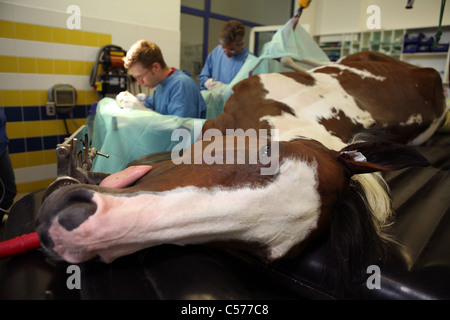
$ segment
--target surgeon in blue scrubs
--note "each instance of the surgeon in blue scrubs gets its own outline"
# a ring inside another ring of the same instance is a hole
[[[7,211],[12,204],[15,196],[17,192],[14,172],[11,163],[8,151],[8,146],[9,142],[8,137],[6,131],[6,117],[2,109],[0,107],[0,223],[1,223],[3,216]]]
[[[124,59],[124,65],[134,77],[139,84],[149,88],[155,88],[153,94],[144,103],[145,106],[161,114],[168,115],[174,115],[182,117],[199,118],[205,118],[206,114],[206,104],[201,94],[198,86],[196,82],[182,71],[168,66],[165,62],[160,48],[154,43],[146,40],[141,40],[132,45]]]
[[[223,84],[229,84],[240,70],[246,59],[250,51],[244,46],[245,27],[241,22],[234,20],[230,20],[223,26],[219,35],[219,40],[220,44],[209,54],[207,58],[201,73],[198,77],[201,90],[208,90],[213,89]]]

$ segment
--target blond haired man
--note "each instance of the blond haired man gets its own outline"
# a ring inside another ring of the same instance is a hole
[[[124,61],[125,66],[137,81],[137,83],[149,88],[155,88],[153,95],[144,102],[145,106],[154,110],[159,113],[169,115],[176,115],[182,117],[201,118],[205,118],[206,112],[206,104],[195,81],[180,70],[167,66],[164,60],[161,50],[155,43],[145,40],[141,40],[134,43],[128,51]]]

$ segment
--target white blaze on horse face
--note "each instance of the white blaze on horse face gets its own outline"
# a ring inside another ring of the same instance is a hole
[[[330,119],[337,116],[340,111],[342,112],[356,124],[358,123],[367,128],[376,122],[368,112],[360,109],[357,105],[353,97],[349,95],[342,87],[337,79],[332,75],[321,73],[310,73],[311,76],[315,78],[316,82],[313,86],[304,85],[289,77],[284,76],[280,74],[261,74],[259,76],[264,87],[268,92],[265,99],[272,99],[288,105],[295,112],[296,116],[286,113],[284,113],[279,116],[266,116],[259,119],[262,121],[266,120],[275,129],[280,129],[280,140],[291,140],[298,136],[302,136],[311,137],[319,141],[329,148],[337,150],[345,146],[345,143],[335,136],[330,133],[324,126],[320,124],[320,119]],[[365,77],[369,76],[364,73]]]
[[[229,240],[248,241],[261,244],[261,250],[268,249],[270,259],[280,258],[295,245],[303,241],[316,227],[320,212],[321,201],[317,188],[317,166],[294,159],[285,159],[281,166],[279,175],[275,181],[263,187],[234,189],[185,187],[159,193],[141,191],[134,194],[94,194],[93,200],[97,205],[97,211],[75,230],[68,231],[56,223],[50,228],[49,233],[55,243],[55,251],[67,261],[73,263],[82,262],[83,258],[98,255],[107,263],[121,256],[132,253],[144,248],[166,243],[182,245],[207,243],[212,241]]]

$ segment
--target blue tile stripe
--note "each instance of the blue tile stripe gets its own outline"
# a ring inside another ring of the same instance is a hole
[[[8,150],[10,154],[47,150],[56,149],[57,144],[64,142],[65,137],[66,139],[70,135],[53,135],[55,136],[36,137],[24,138],[20,138],[10,139],[9,142]]]
[[[6,118],[8,122],[36,121],[49,120],[56,120],[63,119],[67,116],[56,113],[56,116],[48,116],[46,113],[46,106],[28,106],[24,107],[20,106],[14,107],[5,107],[3,108]],[[73,110],[73,118],[86,118],[88,114],[88,110],[90,109],[91,105],[76,105]]]
[[[9,138],[9,145],[8,149],[10,154],[27,152],[48,150],[55,149],[57,144],[65,141],[63,140],[71,135],[67,134],[63,135],[57,135],[21,138]],[[24,107],[19,106],[15,107],[2,107],[8,122],[22,122],[35,121],[58,120],[63,120],[70,121],[70,116],[67,114],[60,114],[58,113],[54,116],[48,116],[46,113],[46,106],[28,106]],[[91,106],[92,105],[76,105],[73,110],[73,118],[80,126],[85,123],[78,120],[87,118],[88,112]]]

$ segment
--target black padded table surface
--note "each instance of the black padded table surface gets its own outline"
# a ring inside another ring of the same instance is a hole
[[[79,265],[81,272],[81,289],[70,290],[67,286],[69,264],[51,262],[38,250],[18,256],[0,260],[0,299],[149,299],[153,300],[168,299],[348,299],[321,281],[326,238],[312,244],[298,258],[278,262],[268,266],[242,253],[197,246],[184,246],[164,245],[147,249],[119,259],[110,264],[105,264],[98,261],[90,261]],[[390,247],[388,254],[389,259],[381,270],[381,288],[369,290],[365,282],[355,283],[356,297],[364,299],[450,299],[450,133],[436,133],[427,143],[416,148],[430,161],[431,166],[424,168],[409,168],[384,174],[391,189],[396,218],[391,232],[401,246]],[[40,206],[44,190],[27,195],[14,205],[2,230],[1,241],[34,231],[33,222]]]

